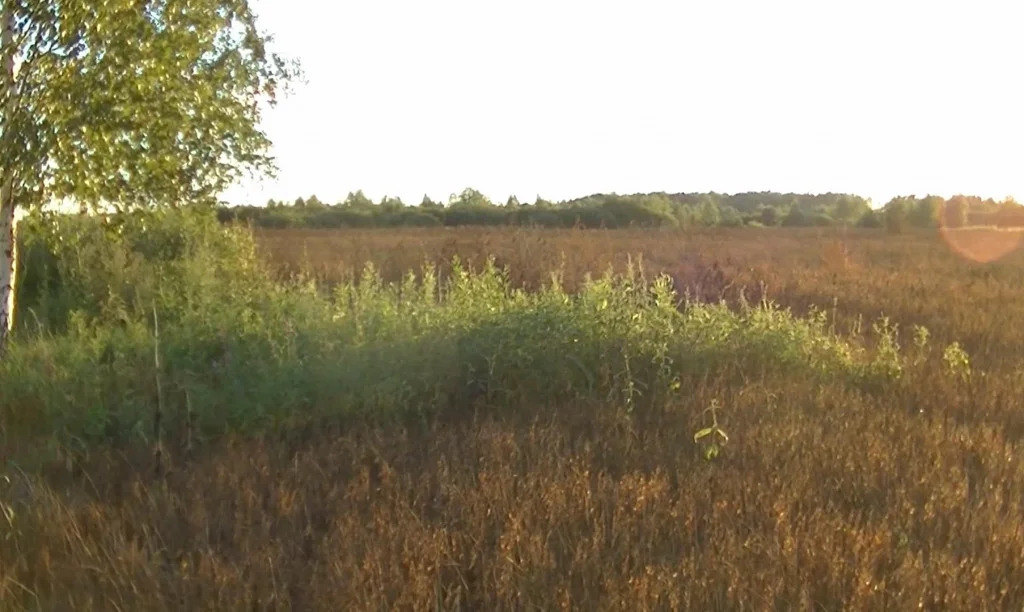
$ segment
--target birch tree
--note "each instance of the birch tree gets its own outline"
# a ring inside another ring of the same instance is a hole
[[[0,281],[0,357],[5,349],[14,313],[15,255],[14,212],[56,201],[73,202],[83,207],[119,209],[210,201],[244,174],[274,171],[267,137],[259,126],[261,112],[296,73],[296,67],[267,49],[268,38],[259,30],[248,0],[0,0]]]

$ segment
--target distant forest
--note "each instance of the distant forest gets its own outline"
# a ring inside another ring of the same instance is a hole
[[[981,225],[1024,227],[1024,207],[1010,199],[1000,201],[960,195],[951,198],[903,196],[892,199],[881,209],[872,209],[865,197],[847,194],[809,194],[754,192],[733,194],[701,193],[597,194],[556,203],[539,198],[527,204],[512,196],[504,203],[494,203],[476,189],[468,188],[441,204],[425,196],[418,205],[408,205],[397,198],[385,197],[376,203],[359,191],[349,194],[344,201],[334,204],[323,203],[315,195],[290,202],[269,201],[265,206],[224,206],[218,210],[221,221],[243,223],[266,228],[344,228],[466,226],[494,226],[505,225],[562,228],[660,228],[721,227],[807,227],[848,226],[886,228],[896,232],[911,228],[957,227]]]

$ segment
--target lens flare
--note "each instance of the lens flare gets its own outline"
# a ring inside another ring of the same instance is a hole
[[[953,251],[963,257],[979,263],[989,263],[994,262],[1017,250],[1024,235],[1022,228],[1002,228],[990,226],[982,227],[973,227],[951,228],[943,226],[940,230],[941,237]]]

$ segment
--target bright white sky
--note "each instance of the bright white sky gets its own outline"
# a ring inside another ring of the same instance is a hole
[[[1017,1],[807,0],[602,1],[598,0],[358,0],[254,0],[263,26],[276,37],[276,49],[301,61],[308,81],[264,118],[281,170],[278,179],[241,185],[225,196],[231,201],[254,203],[312,195],[332,204],[358,188],[374,199],[389,194],[417,204],[425,193],[440,201],[470,185],[502,203],[512,193],[531,203],[538,194],[555,201],[600,192],[748,191],[851,192],[873,198],[877,207],[896,194],[975,194],[987,197],[1024,196],[1024,3]]]

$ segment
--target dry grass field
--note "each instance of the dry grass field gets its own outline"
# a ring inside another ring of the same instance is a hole
[[[648,274],[668,273],[676,289],[704,301],[770,300],[801,314],[818,306],[836,335],[867,341],[877,335],[871,325],[883,315],[900,328],[899,342],[913,361],[905,378],[879,392],[827,378],[712,368],[664,401],[633,412],[615,397],[551,401],[524,398],[494,409],[483,399],[426,416],[303,426],[260,435],[231,434],[191,450],[169,449],[165,472],[155,477],[149,448],[98,449],[73,465],[46,465],[0,482],[11,516],[0,516],[0,608],[52,610],[954,610],[1021,610],[1024,600],[1024,253],[1015,250],[992,262],[982,251],[992,241],[924,233],[896,236],[868,230],[712,230],[696,232],[459,230],[265,231],[256,236],[260,251],[281,278],[304,275],[326,286],[352,280],[371,261],[387,282],[432,261],[444,271],[455,256],[476,267],[492,256],[515,286],[537,291],[557,269],[571,292],[587,277],[640,260]],[[710,461],[693,435],[715,418],[730,439]],[[955,341],[969,354],[970,373],[942,350]],[[930,348],[915,345],[914,324],[928,327]]]
[[[398,280],[404,272],[429,262],[443,268],[455,256],[478,266],[491,255],[499,266],[508,266],[513,285],[535,289],[548,281],[552,270],[561,270],[567,287],[577,288],[587,274],[597,276],[610,267],[622,272],[631,258],[641,261],[650,274],[671,274],[678,287],[700,293],[704,299],[735,298],[742,288],[749,299],[765,297],[800,312],[813,305],[836,311],[839,324],[848,326],[884,315],[899,323],[924,325],[938,338],[963,343],[975,358],[992,365],[1012,365],[1024,356],[1024,248],[1018,248],[1020,232],[989,229],[950,230],[943,234],[925,231],[894,237],[875,230],[808,229],[716,229],[688,231],[586,231],[454,228],[445,230],[381,230],[359,231],[265,230],[257,236],[268,258],[281,275],[305,274],[329,283],[354,277],[370,261],[387,280]]]

